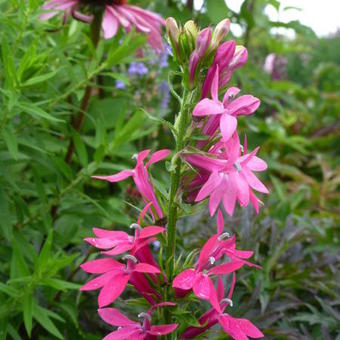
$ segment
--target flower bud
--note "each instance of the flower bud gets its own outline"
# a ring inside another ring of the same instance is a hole
[[[190,56],[188,67],[189,68],[190,84],[193,84],[197,67],[199,60],[200,62],[200,57],[196,51],[193,51],[191,55]]]
[[[175,19],[171,17],[170,17],[166,19],[166,31],[168,36],[170,40],[173,45],[177,46],[178,40],[179,35],[180,31],[178,27],[177,23]]]
[[[236,47],[234,55],[230,64],[230,67],[234,69],[241,67],[247,62],[248,56],[248,52],[246,48],[244,46],[238,45]]]
[[[225,68],[229,66],[229,64],[232,60],[235,54],[235,48],[236,46],[235,41],[231,40],[220,45],[216,52],[215,56],[214,63],[218,65],[222,73]]]
[[[198,33],[198,29],[196,25],[193,20],[190,20],[185,23],[184,28],[183,30],[187,38],[187,42],[188,42],[190,49],[190,53],[195,47],[195,43],[196,37]]]
[[[229,31],[230,27],[230,20],[228,19],[223,19],[215,28],[212,38],[212,45],[213,49],[218,48],[218,47],[225,37]]]
[[[209,48],[211,39],[211,31],[209,27],[208,27],[199,32],[196,39],[196,45],[195,50],[200,58],[202,58],[204,55],[207,49]]]

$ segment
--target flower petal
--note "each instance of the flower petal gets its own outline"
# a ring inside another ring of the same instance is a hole
[[[86,262],[86,263],[81,264],[81,268],[85,271],[92,274],[99,274],[107,272],[114,270],[121,270],[124,268],[124,264],[121,263],[111,258],[103,258],[105,259],[100,259]]]
[[[249,185],[250,187],[259,192],[266,194],[270,193],[269,192],[268,190],[260,180],[249,170],[248,170],[246,166],[242,171],[242,175],[243,175],[246,181]]]
[[[134,174],[134,171],[132,170],[124,170],[114,175],[108,176],[92,176],[91,178],[95,179],[104,180],[110,182],[118,182],[126,179]]]
[[[209,270],[209,275],[219,275],[231,273],[237,270],[243,266],[245,262],[241,261],[233,261],[231,262],[216,266]]]
[[[173,281],[172,286],[172,287],[176,288],[180,288],[184,290],[188,290],[192,288],[193,286],[194,281],[197,275],[195,270],[193,269],[189,269],[185,270],[176,276]]]
[[[224,113],[221,117],[220,123],[220,127],[223,138],[223,139],[226,143],[232,136],[236,130],[237,126],[237,119],[234,117],[226,113]]]
[[[135,268],[134,271],[144,273],[156,273],[154,274],[160,273],[160,269],[149,264],[145,263],[138,263]]]
[[[120,326],[132,325],[136,324],[138,325],[140,324],[133,321],[128,318],[117,309],[115,308],[101,308],[103,309],[98,309],[98,312],[101,318],[107,323],[113,326],[119,327]]]
[[[169,155],[171,152],[171,150],[167,149],[163,149],[165,150],[159,150],[152,154],[149,160],[146,165],[146,167],[150,165],[158,162],[169,156]]]
[[[147,331],[147,333],[155,336],[160,336],[168,334],[174,331],[178,326],[178,324],[174,323],[172,324],[163,325],[159,325],[151,326],[151,327],[149,331]]]
[[[217,233],[219,234],[223,233],[224,229],[224,219],[222,211],[219,208],[217,216]]]
[[[213,172],[209,177],[209,178],[207,181],[202,187],[198,193],[196,198],[195,201],[196,202],[202,201],[204,199],[209,195],[210,195],[213,190],[214,190],[219,186],[222,181],[222,177],[221,176],[220,177],[218,172]]]
[[[213,158],[199,154],[185,154],[184,157],[185,160],[193,165],[211,172],[215,171],[219,171],[223,169],[227,163],[225,160],[221,160],[214,158]]]
[[[120,272],[119,274],[115,276],[108,282],[102,288],[98,297],[98,303],[100,308],[104,307],[110,304],[116,300],[122,293],[125,289],[128,282],[130,276],[129,274]]]
[[[129,339],[140,340],[144,339],[144,335],[142,329],[139,327],[124,327],[116,331],[110,333],[102,339],[105,340],[125,340]]]
[[[216,102],[213,100],[206,98],[202,100],[195,106],[195,107],[193,111],[193,116],[203,116],[221,114],[225,111],[223,104],[220,102]]]
[[[164,227],[154,226],[149,226],[144,228],[139,232],[138,237],[139,239],[146,238],[159,234],[165,231],[165,229]]]

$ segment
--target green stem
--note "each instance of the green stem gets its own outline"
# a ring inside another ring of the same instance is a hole
[[[182,162],[181,157],[177,154],[184,148],[185,142],[185,135],[188,123],[189,99],[190,91],[184,90],[180,113],[176,122],[178,134],[177,133],[176,148],[176,153],[174,156],[172,163],[175,167],[175,170],[171,173],[170,190],[169,196],[168,215],[167,237],[166,248],[166,271],[168,282],[172,282],[175,258],[176,240],[176,226],[178,215],[178,209],[176,199],[178,188],[179,188]]]

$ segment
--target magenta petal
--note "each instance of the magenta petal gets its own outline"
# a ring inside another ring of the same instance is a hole
[[[217,188],[221,183],[222,182],[222,178],[219,174],[218,172],[213,172],[210,176],[209,178],[199,191],[195,200],[197,202],[201,201],[211,194],[211,192]]]
[[[243,259],[247,259],[253,256],[253,251],[248,251],[238,250],[234,250],[234,255],[238,257]]]
[[[174,331],[178,326],[178,324],[174,323],[172,324],[163,325],[159,325],[151,326],[151,327],[149,331],[147,331],[147,333],[155,336],[160,336],[168,334]]]
[[[108,230],[97,228],[93,228],[93,231],[96,236],[102,238],[121,239],[128,239],[129,235],[125,232],[121,231],[116,231]]]
[[[171,152],[171,150],[167,149],[163,149],[165,150],[160,150],[153,153],[146,165],[146,166],[150,166],[148,165],[156,163],[158,162],[169,156],[169,155]]]
[[[221,277],[222,276],[218,276],[217,293],[217,297],[220,302],[223,299],[224,295],[224,289],[225,291],[223,281]]]
[[[100,259],[86,262],[86,263],[81,264],[81,268],[88,273],[97,274],[103,273],[114,270],[121,270],[124,266],[125,265],[111,258],[106,258],[104,259]]]
[[[223,104],[220,102],[216,102],[213,100],[206,98],[202,100],[194,107],[193,114],[195,116],[202,116],[211,115],[222,114],[225,110]]]
[[[140,165],[142,165],[144,160],[145,160],[145,158],[149,155],[150,151],[149,149],[145,150],[144,150],[139,153],[138,152],[137,161],[137,166]]]
[[[137,272],[146,273],[153,273],[157,274],[160,273],[160,269],[149,264],[145,263],[137,263],[135,269],[133,269]]]
[[[118,182],[126,179],[134,174],[134,171],[132,170],[124,170],[114,175],[108,176],[92,176],[93,179],[106,180],[104,181],[113,182]]]
[[[130,275],[122,272],[117,275],[116,275],[108,282],[103,286],[98,297],[98,303],[100,308],[104,307],[110,304],[116,300],[122,293],[125,289],[129,279]]]
[[[262,193],[268,194],[269,192],[268,190],[260,180],[249,170],[245,167],[242,172],[245,179],[249,185],[251,187],[255,190]]]
[[[251,337],[254,338],[259,338],[264,337],[263,333],[254,325],[248,320],[246,319],[237,319],[238,323],[240,327],[246,335]]]
[[[218,171],[222,170],[225,166],[227,163],[227,161],[209,157],[199,154],[185,154],[184,156],[185,160],[193,165],[211,172]]]
[[[103,340],[128,340],[126,339],[140,340],[144,339],[144,335],[142,330],[140,326],[139,327],[135,326],[136,327],[124,327],[116,331],[112,332],[103,338]]]
[[[232,136],[236,130],[237,126],[237,119],[234,117],[226,113],[221,116],[220,125],[220,127],[223,138],[223,139],[226,143]]]
[[[225,180],[223,181],[222,181],[220,185],[211,193],[209,201],[209,206],[210,216],[213,216],[215,213],[223,197],[223,195],[226,189],[226,184]]]
[[[113,308],[104,308],[102,309],[98,309],[98,312],[101,318],[107,323],[113,326],[117,326],[135,325],[135,324],[139,325],[139,323],[137,323],[129,319],[124,315],[117,309]]]
[[[228,109],[230,112],[230,114],[237,115],[249,115],[253,113],[257,110],[260,105],[260,100],[257,98],[251,95],[244,95],[239,97],[233,101],[228,105]]]
[[[211,237],[208,240],[204,245],[200,253],[199,261],[200,265],[204,266],[208,260],[210,256],[211,252],[214,247],[219,236],[220,235],[216,234]]]
[[[115,246],[112,250],[103,251],[102,254],[113,256],[121,254],[127,251],[132,249],[135,246],[132,243],[130,244],[119,244]]]
[[[209,275],[205,274],[199,273],[196,277],[193,286],[193,291],[198,298],[205,300],[209,300],[211,291],[211,279],[207,276]]]
[[[194,281],[196,277],[196,271],[193,269],[189,269],[185,270],[181,273],[177,275],[173,281],[172,286],[174,288],[179,288],[184,290],[188,290],[192,288],[193,286]]]
[[[107,238],[85,238],[84,240],[88,243],[95,247],[99,249],[110,249],[116,245],[117,243],[118,242]]]
[[[214,102],[220,104],[218,96],[219,84],[219,67],[217,64],[215,74],[212,82],[211,91],[211,95]]]
[[[236,189],[235,184],[230,181],[228,185],[228,187],[223,196],[223,203],[225,210],[228,214],[230,216],[232,216],[235,208],[236,200]]]
[[[117,273],[116,271],[114,272],[111,271],[97,277],[91,280],[84,285],[80,288],[80,291],[86,291],[95,290],[99,289],[109,282]]]
[[[230,87],[226,92],[223,99],[223,103],[225,107],[237,96],[240,91],[240,89],[236,87]]]
[[[235,172],[229,175],[231,177],[233,182],[237,189],[237,198],[239,201],[241,206],[247,206],[249,203],[249,186],[246,180],[238,173]]]
[[[219,234],[223,233],[224,229],[224,219],[222,211],[219,208],[217,216],[217,233]]]
[[[232,262],[231,262],[216,266],[213,268],[209,270],[209,275],[219,275],[231,273],[237,270],[243,266],[245,262],[241,261],[234,261]]]
[[[165,229],[164,227],[154,226],[148,226],[150,227],[146,227],[141,230],[140,231],[138,237],[139,238],[147,238],[156,235],[165,231]]]

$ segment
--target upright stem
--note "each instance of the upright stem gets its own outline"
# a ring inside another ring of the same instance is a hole
[[[189,103],[188,101],[190,92],[184,90],[180,113],[177,119],[177,124],[178,133],[176,143],[176,153],[174,156],[174,162],[175,170],[171,174],[171,178],[169,198],[168,213],[167,238],[166,247],[166,271],[168,282],[171,282],[173,277],[173,271],[175,258],[176,240],[176,228],[178,209],[176,200],[176,196],[179,189],[182,162],[181,158],[178,154],[184,147],[184,140],[188,122],[188,115]]]
[[[82,99],[80,109],[77,115],[73,115],[71,120],[71,124],[74,130],[79,132],[82,126],[85,116],[85,114],[88,108],[90,101],[92,89],[92,85],[87,85],[85,89],[84,95]],[[96,13],[93,20],[91,24],[91,40],[95,49],[99,43],[102,18],[102,13]],[[66,163],[70,164],[72,160],[73,155],[75,146],[74,143],[73,138],[71,138],[69,144],[67,152],[65,158]]]

